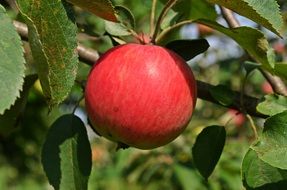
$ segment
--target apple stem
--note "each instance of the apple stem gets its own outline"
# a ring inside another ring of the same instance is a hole
[[[176,4],[177,0],[169,0],[165,5],[159,16],[158,21],[157,19],[156,25],[154,29],[152,35],[151,33],[152,38],[151,39],[151,43],[155,44],[155,41],[158,33],[160,29],[160,26],[164,18],[170,9]]]

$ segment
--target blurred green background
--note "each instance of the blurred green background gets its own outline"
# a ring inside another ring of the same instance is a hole
[[[116,151],[116,145],[94,134],[88,125],[83,100],[75,112],[86,123],[92,148],[93,167],[89,182],[89,189],[98,190],[156,190],[160,189],[171,190],[210,190],[235,190],[244,189],[241,180],[241,162],[248,146],[254,139],[250,124],[246,117],[232,110],[198,99],[195,112],[191,121],[184,133],[173,142],[163,147],[148,151],[139,150],[132,148]],[[29,92],[26,106],[17,117],[16,122],[11,126],[1,120],[0,131],[0,189],[6,190],[24,190],[53,189],[48,183],[40,163],[40,157],[41,147],[45,139],[46,132],[54,120],[65,113],[71,113],[77,103],[83,95],[83,90],[77,82],[68,99],[57,108],[49,112],[42,93],[38,79],[32,86]],[[216,85],[224,84],[235,90],[240,90],[245,72],[241,65],[240,59],[247,55],[230,39],[214,31],[203,32],[198,25],[193,24],[182,28],[176,36],[184,38],[199,38],[206,37],[212,47],[205,53],[197,57],[189,62],[197,79]],[[192,160],[191,149],[196,137],[205,126],[214,125],[225,125],[228,136],[223,153],[215,169],[208,182],[203,179],[195,168]],[[78,41],[97,50],[101,53],[112,47],[112,41],[105,32],[103,20],[79,9],[75,8],[80,35]],[[150,1],[139,0],[131,1],[117,0],[115,4],[122,4],[131,9],[135,16],[138,32],[148,32],[149,12],[151,5]],[[271,91],[263,76],[258,72],[254,72],[248,77],[245,89],[246,93],[260,98]],[[278,60],[286,59],[287,55],[286,42],[264,30],[276,52]],[[87,76],[90,69],[88,65],[81,63],[79,69],[77,81],[81,83]],[[9,11],[12,18],[18,17],[14,11],[9,9],[5,1],[0,1]],[[242,24],[250,25],[256,27],[253,23],[241,17],[238,17]],[[278,1],[281,5],[283,11],[286,11],[287,2],[283,1]],[[262,126],[264,120],[254,118],[257,126]],[[218,20],[222,22],[220,16]],[[30,56],[29,51],[26,56]]]

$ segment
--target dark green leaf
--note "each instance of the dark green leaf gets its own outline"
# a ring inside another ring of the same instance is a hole
[[[116,12],[112,3],[110,0],[70,0],[66,0],[69,2],[77,6],[81,7],[81,8],[90,12],[106,20],[116,22],[117,20]]]
[[[262,113],[262,114],[270,116],[275,115],[279,113],[287,110],[287,97],[275,94],[270,94],[272,95],[266,95],[264,96],[264,100],[260,103],[258,104],[256,108],[258,112]]]
[[[129,28],[134,28],[135,26],[135,19],[131,11],[127,8],[123,6],[115,6],[115,9],[117,13],[118,17],[118,21]]]
[[[264,125],[264,129],[262,134],[258,142],[254,145],[251,148],[256,151],[257,154],[260,159],[274,167],[286,170],[287,168],[287,160],[286,162],[287,156],[287,111],[284,111],[267,119]]]
[[[281,16],[278,3],[274,0],[266,0],[262,1],[254,0],[234,0],[230,1],[222,0],[207,0],[210,2],[215,3],[228,8],[236,12],[241,15],[246,17],[262,25],[277,34],[280,35],[280,31],[282,30],[283,24],[282,16]]]
[[[278,189],[281,185],[277,183],[281,181],[287,180],[287,170],[283,170],[273,167],[259,159],[258,156],[254,150],[250,149],[249,149],[245,156],[243,160],[242,167],[242,173],[243,181],[245,182],[245,186],[248,187],[254,188],[261,187],[264,185],[269,184],[269,189]]]
[[[170,42],[166,45],[167,48],[172,50],[182,57],[183,59],[187,61],[200,54],[204,52],[209,48],[209,44],[207,40],[203,39],[197,39],[195,40],[177,40]]]
[[[87,189],[87,184],[88,180],[91,170],[91,150],[85,126],[81,120],[77,117],[73,115],[69,114],[61,117],[56,120],[51,127],[47,135],[46,140],[43,146],[42,153],[42,164],[47,176],[50,183],[56,190],[61,189],[78,190]]]
[[[226,136],[226,132],[224,127],[220,126],[210,126],[205,128],[204,128],[202,132],[197,136],[196,141],[192,149],[193,160],[195,165],[199,171],[202,176],[207,179],[211,174],[215,167],[220,157],[224,147]]]
[[[275,66],[275,74],[281,77],[283,77],[281,78],[287,80],[287,63],[276,63]]]
[[[0,115],[0,132],[1,136],[4,136],[9,134],[16,129],[17,126],[20,120],[26,105],[27,100],[30,88],[34,83],[36,81],[37,77],[36,75],[30,75],[26,77],[25,76],[24,82],[23,89],[20,94],[20,97],[18,98],[13,106],[11,106],[9,110],[5,110],[4,114],[2,115]]]
[[[251,73],[252,71],[260,67],[261,66],[257,63],[252,62],[248,61],[245,61],[243,66],[244,66],[245,71],[246,69],[247,74]]]
[[[221,104],[225,106],[231,105],[234,101],[234,99],[235,95],[233,91],[232,91],[226,86],[222,85],[218,85],[209,89],[210,92],[213,98],[215,99]]]
[[[252,56],[257,62],[262,64],[263,67],[270,70],[271,71],[273,70],[272,63],[269,63],[269,61],[267,55],[269,48],[268,42],[263,33],[258,30],[248,27],[240,27],[231,29],[223,27],[223,26],[215,22],[207,20],[197,20],[196,22],[206,25],[219,31],[230,37],[234,40]]]
[[[76,37],[77,33],[77,29],[73,17],[72,11],[69,6],[61,1],[55,0],[25,0],[27,1],[18,0],[18,4],[23,17],[24,17],[29,29],[29,40],[33,56],[37,66],[37,70],[44,93],[50,106],[57,105],[65,99],[69,93],[73,85],[77,73],[78,61],[76,49],[77,45],[77,41]]]
[[[14,27],[11,20],[6,13],[5,9],[0,5],[0,26],[1,30],[0,35],[0,58],[1,56],[0,63],[0,96],[1,94],[0,102],[0,114],[3,114],[5,110],[10,108],[10,106],[14,104],[17,98],[20,94],[24,80],[25,63],[23,49],[22,45],[21,40]]]

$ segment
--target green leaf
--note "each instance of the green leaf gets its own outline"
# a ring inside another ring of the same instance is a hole
[[[257,63],[252,62],[248,61],[245,61],[243,66],[244,66],[245,71],[246,69],[247,74],[251,73],[252,71],[260,67],[261,66]]]
[[[242,174],[243,180],[246,184],[247,187],[255,188],[260,187],[264,185],[269,184],[269,189],[275,189],[279,186],[278,182],[282,181],[287,180],[287,170],[282,170],[278,168],[273,167],[259,159],[258,156],[254,150],[250,149],[249,149],[245,156],[243,160],[242,167]]]
[[[234,101],[235,96],[234,92],[230,90],[227,86],[223,85],[218,85],[209,89],[209,91],[214,99],[215,99],[221,104],[225,106],[231,105]]]
[[[220,157],[224,147],[226,136],[226,132],[224,127],[220,126],[214,126],[216,125],[212,126],[211,126],[204,128],[202,132],[197,136],[196,141],[192,149],[193,160],[195,165],[199,171],[202,176],[207,179],[211,174],[215,167]]]
[[[111,21],[105,21],[105,30],[110,34],[113,36],[126,36],[131,35],[131,32],[130,32],[128,27],[127,27],[121,23],[109,22]]]
[[[118,17],[118,21],[129,28],[134,28],[135,26],[135,20],[134,16],[131,11],[127,8],[123,6],[117,6],[119,5],[115,6],[115,9],[117,13]]]
[[[176,12],[179,13],[180,17],[179,21],[183,20],[196,19],[203,19],[214,20],[217,18],[217,14],[214,6],[206,1],[204,0],[199,1],[197,0],[182,0],[180,1],[179,1],[174,5],[172,9]],[[160,1],[164,4],[166,4],[168,0],[162,0]]]
[[[276,63],[275,66],[275,74],[286,80],[287,80],[287,63]]]
[[[36,81],[37,77],[36,75],[30,75],[26,77],[25,76],[23,87],[23,89],[20,94],[20,97],[16,100],[14,105],[9,108],[11,109],[5,110],[5,111],[3,115],[0,115],[0,132],[1,136],[5,136],[8,135],[17,128],[16,128],[19,123],[20,120],[25,108],[29,92],[29,91],[31,87],[34,83]]]
[[[262,64],[263,67],[267,69],[272,71],[273,69],[272,65],[268,60],[267,56],[267,52],[269,48],[268,42],[263,33],[258,30],[248,27],[241,27],[229,29],[215,22],[207,20],[198,20],[194,22],[198,22],[205,25],[206,25],[219,31],[230,37],[234,40],[252,56],[257,62]]]
[[[193,180],[193,179],[197,179],[198,177],[196,174],[196,172],[190,168],[184,166],[179,164],[175,164],[174,167],[174,172],[177,178],[181,185],[183,190],[201,189],[202,188],[202,184],[197,180]]]
[[[209,44],[207,40],[203,39],[197,39],[193,40],[177,40],[170,42],[167,44],[166,45],[167,48],[172,50],[182,57],[183,59],[187,61],[200,54],[204,52],[209,48]]]
[[[78,63],[78,59],[76,49],[77,45],[77,41],[76,37],[77,33],[77,29],[73,17],[72,11],[69,6],[61,1],[55,0],[28,0],[24,1],[18,0],[18,4],[21,12],[28,26],[29,32],[29,40],[33,56],[36,63],[38,73],[44,93],[50,106],[51,107],[60,103],[67,97],[73,85],[77,73]]]
[[[66,0],[69,2],[73,4],[98,16],[106,20],[113,21],[111,22],[116,22],[117,20],[116,10],[115,10],[113,5],[111,1],[109,0],[79,0]]]
[[[275,94],[270,94],[272,95],[266,95],[264,96],[264,100],[256,106],[257,111],[265,115],[272,116],[287,110],[287,97]]]
[[[274,50],[272,48],[268,48],[267,55],[267,59],[269,63],[270,66],[274,69],[275,64],[276,60],[275,61],[276,57]]]
[[[236,12],[241,15],[246,17],[258,23],[277,34],[278,35],[280,35],[280,31],[282,30],[283,26],[283,20],[281,15],[280,12],[279,6],[276,0],[265,0],[261,1],[255,0],[234,0],[230,1],[222,0],[208,0],[209,2],[218,4],[222,6],[226,7]]]
[[[286,162],[287,154],[287,111],[284,111],[267,119],[264,125],[264,129],[262,134],[258,142],[254,145],[251,148],[256,151],[260,159],[274,167],[287,170],[287,160]]]
[[[24,80],[25,63],[24,56],[24,51],[22,45],[21,40],[14,27],[11,20],[8,16],[4,8],[0,4],[0,26],[1,30],[0,35],[0,58],[1,56],[0,63],[0,92],[1,96],[0,101],[0,114],[3,114],[5,110],[10,108],[10,106],[14,104],[17,98],[20,94]]]
[[[47,176],[50,183],[56,190],[61,189],[78,190],[87,189],[87,185],[89,176],[91,171],[91,150],[88,138],[86,129],[84,123],[77,117],[71,114],[70,114],[59,117],[53,124],[49,130],[42,151],[42,164]]]
[[[125,7],[121,6],[116,6],[115,9],[116,10],[118,14],[118,18],[119,22],[117,22],[105,21],[105,29],[110,35],[115,36],[126,36],[131,35],[131,31],[135,26],[135,22],[134,17],[130,10]]]

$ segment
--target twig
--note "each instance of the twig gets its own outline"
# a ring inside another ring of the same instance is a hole
[[[78,55],[79,53],[80,60],[89,64],[89,65],[93,65],[99,57],[99,53],[96,51],[90,48],[84,46],[80,44],[78,44],[77,49]],[[27,25],[18,21],[13,21],[13,23],[17,31],[22,38],[27,40],[28,38],[28,30]]]
[[[247,117],[249,121],[254,134],[255,140],[259,139],[258,138],[258,134],[256,126],[253,119],[252,118],[249,114],[246,114],[246,118]]]
[[[243,95],[244,101],[243,103],[245,108],[246,113],[247,113],[253,116],[263,118],[267,118],[267,116],[257,112],[256,107],[260,101],[260,99],[246,95],[246,94]],[[214,86],[210,84],[200,81],[197,80],[198,96],[200,99],[204,100],[221,105],[211,94],[210,91]],[[241,96],[240,92],[236,91],[232,91],[232,94],[234,94],[234,100],[231,105],[225,106],[226,107],[238,110],[240,111],[240,96]]]
[[[155,40],[155,44],[157,44],[161,42],[161,41],[167,34],[175,29],[187,24],[189,24],[193,22],[193,20],[185,20],[180,22],[179,22],[173,25],[168,27],[161,32],[156,38]]]
[[[155,14],[156,8],[157,0],[153,0],[152,3],[151,11],[150,20],[150,35],[152,35],[152,33],[154,30],[155,18]]]
[[[220,6],[220,7],[222,14],[222,15],[226,21],[229,27],[232,28],[240,27],[240,23],[238,21],[234,16],[232,11],[226,8]]]
[[[165,5],[159,16],[158,21],[157,19],[156,25],[154,31],[152,35],[151,42],[154,43],[155,43],[156,38],[160,28],[160,26],[164,18],[168,12],[173,6],[177,1],[178,0],[169,0]]]
[[[90,48],[88,48],[80,44],[79,44],[77,48],[77,50],[79,54],[80,59],[85,60],[84,63],[91,65],[92,65],[98,60],[99,56],[98,52]],[[213,88],[213,85],[201,81],[197,81],[198,95],[199,98],[216,104],[221,105],[211,94],[209,89]],[[268,117],[267,116],[259,113],[256,111],[256,107],[260,100],[254,97],[248,96],[249,95],[244,95],[244,106],[246,110],[247,113],[253,116],[264,118]],[[14,21],[14,25],[16,28],[21,37],[27,38],[28,36],[28,30],[26,25],[20,22],[16,21]],[[233,91],[234,95],[235,94],[234,102],[230,105],[227,107],[239,110],[240,100],[240,92]]]
[[[270,73],[264,70],[260,69],[261,72],[268,81],[270,84],[274,92],[281,95],[287,96],[287,88],[283,81],[278,77],[276,76],[274,76]],[[232,11],[226,8],[222,7],[220,7],[221,11],[223,16],[230,28],[240,27],[240,23],[239,22],[234,16]]]
[[[287,96],[287,89],[285,84],[284,83],[278,76],[274,76],[268,72],[264,70],[260,69],[261,72],[267,80],[271,85],[272,88],[274,92],[278,93],[279,94],[285,96]],[[273,85],[274,84],[276,85]]]

